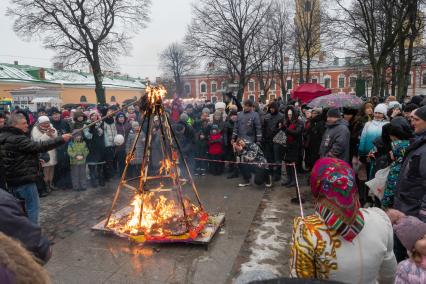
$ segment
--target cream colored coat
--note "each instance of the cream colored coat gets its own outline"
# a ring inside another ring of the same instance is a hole
[[[31,137],[33,141],[39,142],[46,141],[56,138],[58,135],[56,129],[52,128],[54,127],[51,124],[50,127],[55,130],[54,131],[54,133],[52,137],[48,136],[46,133],[42,133],[39,129],[37,123],[33,128],[31,133]],[[57,163],[56,153],[56,149],[54,149],[48,152],[50,159],[48,163],[43,164],[43,167],[51,166],[55,166]]]

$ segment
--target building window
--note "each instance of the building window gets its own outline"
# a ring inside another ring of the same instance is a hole
[[[248,86],[248,91],[250,92],[254,92],[255,90],[255,85],[254,81],[249,81]]]
[[[226,89],[227,82],[226,81],[222,81],[221,84],[221,90],[223,91],[227,90]]]
[[[409,74],[407,77],[407,82],[408,86],[411,86],[412,82],[412,74]]]
[[[115,96],[111,96],[111,102],[116,102],[116,97]]]
[[[216,84],[215,82],[211,84],[211,93],[216,93],[217,89],[217,82]]]
[[[423,74],[422,83],[424,85],[426,85],[426,70]]]
[[[250,101],[255,102],[255,96],[253,95],[249,95],[248,98]]]
[[[80,99],[81,104],[82,103],[86,103],[87,101],[87,100],[86,96],[81,96]]]
[[[206,93],[207,91],[207,85],[205,83],[201,83],[200,87],[201,91],[201,93]]]
[[[305,0],[304,3],[304,11],[306,12],[310,12],[312,8],[312,5],[311,0]]]
[[[312,78],[311,81],[313,83],[317,83],[318,81],[318,79],[316,78]]]
[[[191,88],[190,84],[185,84],[184,87],[184,91],[185,95],[186,95],[190,94],[191,90]]]
[[[339,79],[338,84],[339,88],[345,88],[345,77],[339,77]]]
[[[276,84],[275,80],[272,79],[270,82],[270,90],[276,90]]]
[[[324,87],[328,89],[332,88],[331,87],[331,79],[329,78],[324,78]]]
[[[291,90],[293,88],[293,84],[292,80],[287,80],[287,85],[286,89],[289,90]]]
[[[276,97],[276,95],[272,94],[269,95],[269,100],[272,101],[274,101]]]
[[[214,103],[216,103],[218,101],[216,96],[212,96],[211,98],[211,102]]]
[[[350,80],[349,85],[350,83],[350,88],[354,88],[356,87],[356,83],[357,79],[356,77],[350,77]]]

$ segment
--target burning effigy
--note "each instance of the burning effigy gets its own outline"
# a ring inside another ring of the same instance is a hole
[[[132,146],[126,158],[126,165],[106,219],[92,229],[110,232],[122,237],[127,237],[137,242],[189,242],[202,239],[211,239],[218,227],[224,221],[224,215],[209,217],[202,204],[197,189],[193,180],[187,163],[182,154],[180,146],[163,105],[163,99],[166,94],[165,88],[160,87],[148,87],[145,94],[139,101],[143,115],[143,121],[138,130]],[[146,127],[142,161],[139,161],[140,171],[138,176],[129,178],[127,173],[132,162],[135,158],[135,153],[142,131]],[[115,209],[122,190],[132,190],[133,198],[130,205],[120,210]],[[159,161],[153,159],[153,147],[159,148],[161,153]],[[153,163],[159,167],[152,167]]]

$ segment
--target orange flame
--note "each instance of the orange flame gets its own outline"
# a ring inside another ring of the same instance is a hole
[[[165,88],[162,86],[156,87],[148,86],[146,89],[147,97],[148,95],[148,100],[151,105],[153,105],[157,102],[162,101],[162,99],[166,96],[167,92]]]

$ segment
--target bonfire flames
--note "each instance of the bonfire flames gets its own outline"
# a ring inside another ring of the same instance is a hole
[[[180,150],[174,146],[178,143],[173,138],[172,129],[168,121],[162,105],[162,99],[166,93],[163,88],[154,88],[148,87],[145,99],[146,106],[145,111],[145,118],[152,116],[158,116],[163,128],[162,134],[165,139],[162,145],[164,159],[159,162],[158,176],[146,177],[147,169],[141,169],[141,176],[139,180],[139,187],[132,201],[128,214],[118,217],[111,214],[120,191],[118,189],[105,227],[121,235],[136,236],[143,235],[146,240],[161,241],[192,240],[198,236],[207,222],[208,216],[202,207],[192,179],[192,188],[199,202],[199,206],[194,205],[189,197],[183,195],[183,186],[178,167]],[[148,147],[145,147],[143,165],[148,165],[149,158],[152,130],[149,126],[146,141]],[[154,186],[146,180],[160,180],[159,185]],[[125,163],[129,163],[134,157],[132,151]],[[118,188],[127,184],[126,180],[122,179]],[[164,188],[164,179],[166,183],[171,188]]]

